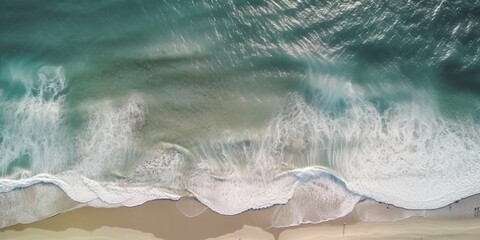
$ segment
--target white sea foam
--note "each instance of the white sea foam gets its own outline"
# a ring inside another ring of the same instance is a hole
[[[286,204],[276,206],[271,217],[271,225],[274,227],[281,227],[294,226],[306,223],[318,223],[338,218],[346,215],[351,212],[361,197],[348,191],[343,182],[332,175],[319,169],[311,168],[306,168],[286,173],[296,178],[299,182],[291,199]]]
[[[188,188],[198,200],[213,210],[222,214],[231,215],[237,214],[250,209],[260,209],[269,207],[275,204],[285,204],[293,195],[296,184],[295,178],[288,178],[276,181],[271,181],[274,179],[255,178],[257,177],[241,175],[236,177],[230,176],[226,178],[218,178],[208,174],[208,171],[200,171],[196,174],[191,176],[189,180]]]
[[[191,161],[188,150],[176,145],[163,143],[164,144],[158,144],[145,154],[142,158],[138,160],[128,178],[126,181],[130,185],[144,185],[153,186],[165,189],[167,189],[172,192],[184,192],[183,179],[183,175],[186,171],[186,165],[189,159]]]
[[[155,199],[179,199],[183,196],[193,197],[206,206],[222,214],[232,215],[251,209],[263,209],[277,204],[272,220],[272,226],[289,226],[303,223],[320,222],[344,216],[351,211],[362,195],[402,207],[419,209],[441,207],[461,198],[477,193],[480,180],[479,165],[475,160],[480,152],[480,135],[476,123],[457,119],[445,119],[429,101],[401,102],[380,111],[347,81],[339,81],[334,95],[316,96],[309,103],[300,95],[292,94],[285,105],[263,131],[254,134],[226,132],[223,136],[201,142],[191,149],[168,143],[142,145],[137,138],[148,118],[147,106],[141,95],[134,94],[125,99],[97,101],[83,108],[90,118],[75,141],[66,137],[63,119],[63,97],[60,93],[66,86],[61,68],[44,68],[39,73],[39,82],[21,99],[2,106],[2,110],[11,114],[12,118],[2,130],[1,157],[2,170],[5,174],[12,163],[26,154],[32,159],[28,169],[18,170],[0,181],[0,192],[6,192],[40,183],[56,184],[75,201],[96,207],[133,206]],[[193,216],[201,213],[204,207],[186,208],[186,213]],[[392,218],[401,218],[417,214],[417,212],[400,212]],[[329,81],[323,81],[316,88],[332,88]],[[310,167],[317,165],[329,166],[330,170]],[[67,164],[72,157],[77,160],[75,164]],[[364,215],[367,220],[376,218]]]
[[[441,207],[461,198],[472,195],[480,191],[480,165],[477,160],[480,156],[479,126],[467,120],[457,119],[447,119],[438,111],[436,106],[430,101],[431,97],[428,92],[411,93],[413,100],[398,102],[384,111],[379,110],[358,91],[351,87],[349,83],[345,83],[344,105],[342,111],[332,114],[323,107],[323,99],[319,98],[308,105],[300,96],[293,97],[290,112],[295,112],[294,117],[302,116],[300,120],[303,124],[294,124],[313,135],[312,139],[317,139],[316,148],[318,159],[326,162],[344,178],[348,189],[359,194],[402,207],[414,209],[424,209]]]
[[[100,176],[105,176],[109,173],[114,174],[121,175],[124,170],[126,162],[130,152],[135,152],[134,131],[141,127],[145,119],[145,108],[143,100],[140,96],[132,95],[122,107],[115,107],[112,102],[106,101],[94,104],[88,107],[89,121],[85,131],[77,140],[80,162],[76,168],[85,176],[89,177]]]
[[[295,161],[289,157],[314,147],[316,141],[315,136],[305,132],[310,126],[298,127],[310,116],[297,112],[289,112],[290,107],[296,108],[296,103],[290,104],[275,118],[263,137],[258,140],[249,139],[253,135],[246,134],[246,140],[230,136],[222,137],[217,144],[201,144],[200,150],[192,154],[188,150],[173,144],[159,144],[145,150],[135,142],[136,132],[141,130],[147,115],[146,105],[140,95],[133,95],[125,101],[121,100],[116,104],[108,100],[92,103],[84,109],[90,116],[84,132],[74,140],[77,163],[55,175],[41,174],[18,180],[2,179],[1,192],[7,192],[20,187],[27,187],[37,183],[49,183],[57,185],[75,201],[98,207],[125,206],[135,206],[154,199],[177,199],[190,193],[211,209],[224,214],[235,214],[251,209],[261,209],[277,204],[285,204],[295,193],[297,185],[301,185],[298,189],[304,189],[309,183],[305,182],[305,173],[299,172],[280,175],[284,166],[294,167]],[[51,128],[62,129],[62,110],[63,98],[57,94],[66,86],[62,72],[55,67],[48,72],[40,74],[40,85],[37,95],[29,94],[20,102],[34,102],[37,109],[27,109],[21,113],[27,115],[40,111],[44,113],[57,113],[38,117],[38,121],[47,119],[47,126],[41,125],[39,130],[46,136],[54,138],[51,143],[58,143],[65,136],[45,134]],[[317,191],[318,195],[328,205],[338,191],[328,192]],[[333,186],[330,178],[326,178],[321,181],[317,179],[317,184],[326,184],[332,189],[343,189],[342,185]],[[342,215],[358,197],[353,196],[346,203],[347,207],[339,207],[338,214]],[[333,217],[333,211],[330,215],[319,214],[307,221],[317,221]],[[66,149],[57,149],[53,146],[47,151],[64,153]],[[296,214],[295,222],[300,224],[302,216]],[[282,210],[282,214],[287,214],[288,210]],[[287,222],[277,222],[279,226]],[[203,212],[195,211],[193,215]],[[285,163],[288,158],[290,163]]]
[[[415,209],[436,208],[444,206],[454,201],[474,194],[480,191],[479,185],[480,181],[480,165],[476,161],[480,156],[480,141],[477,127],[468,122],[447,121],[431,108],[417,104],[398,105],[388,110],[385,115],[381,115],[368,105],[352,110],[347,117],[350,124],[347,128],[350,135],[344,139],[347,145],[355,142],[355,147],[343,150],[347,158],[333,160],[340,166],[339,170],[347,180],[349,189],[381,201],[391,203],[401,207]],[[362,122],[366,124],[357,124]]]
[[[475,129],[469,132],[454,122],[446,122],[432,109],[412,104],[398,105],[382,113],[347,86],[348,103],[341,115],[334,115],[308,104],[300,96],[292,96],[290,101],[271,123],[263,139],[259,141],[240,141],[230,138],[223,138],[224,143],[202,148],[202,152],[194,155],[199,158],[198,163],[185,180],[189,191],[208,207],[223,214],[235,214],[250,209],[259,209],[278,204],[284,204],[298,193],[305,192],[304,188],[311,188],[315,181],[299,186],[299,179],[295,177],[275,178],[282,170],[282,166],[295,167],[327,161],[345,180],[348,188],[360,194],[382,201],[410,208],[424,208],[439,207],[457,200],[459,191],[471,187],[464,177],[443,179],[450,172],[457,175],[460,167],[451,159],[475,159],[476,149]],[[339,185],[333,185],[328,178],[318,184],[329,185],[328,189],[338,189],[334,191],[316,193],[330,213],[310,216],[300,214],[288,219],[296,223],[307,222],[316,222],[345,215],[359,198],[349,193]],[[165,156],[165,150],[159,150],[157,158],[139,165],[134,176],[143,182],[155,180],[166,181],[170,184],[179,184],[179,176],[174,176],[185,156],[182,152],[174,151]],[[98,185],[95,191],[97,195],[110,196],[101,199],[107,202],[116,203],[127,201],[122,197],[120,201],[115,199],[123,195],[122,189],[109,186],[100,187],[120,194],[111,198],[112,192],[106,191],[100,193]],[[169,197],[152,194],[148,199]],[[275,223],[279,226],[290,225],[287,221]],[[420,190],[410,189],[411,185],[422,186]],[[302,156],[304,162],[300,162],[292,156]],[[297,204],[295,199],[291,204],[291,210]],[[334,202],[339,209],[329,208]],[[445,185],[439,186],[434,184],[443,181]],[[428,145],[433,149],[419,149]],[[281,214],[289,215],[290,209]],[[465,132],[453,132],[453,128]],[[476,193],[467,191],[466,196]],[[138,199],[131,202],[142,202]]]
[[[0,131],[3,140],[0,143],[0,173],[4,174],[13,172],[17,172],[17,178],[27,177],[32,174],[41,173],[53,173],[63,169],[71,157],[68,147],[68,137],[62,124],[63,118],[63,111],[62,106],[65,98],[60,94],[65,87],[65,80],[62,67],[43,67],[38,72],[38,81],[34,83],[29,82],[24,85],[27,87],[27,92],[23,98],[15,101],[7,101],[0,103],[0,110],[4,113],[5,125]]]
[[[20,223],[29,223],[43,219],[70,209],[75,207],[77,203],[73,201],[60,189],[54,185],[50,184],[38,184],[25,188],[19,189],[0,194],[0,221],[0,227],[3,227]]]
[[[129,206],[135,206],[154,199],[179,199],[180,195],[154,185],[154,181],[164,181],[166,177],[160,169],[154,169],[146,167],[150,163],[156,161],[150,159],[151,153],[143,157],[149,159],[138,164],[134,162],[143,156],[139,152],[139,148],[135,143],[135,132],[141,129],[145,120],[146,109],[142,97],[133,94],[122,105],[118,106],[109,101],[102,102],[89,106],[88,110],[90,118],[85,133],[78,138],[80,161],[70,173],[60,176],[73,186],[81,186],[82,191],[68,189],[64,189],[74,200],[87,203],[96,206],[116,205]],[[165,155],[160,154],[155,157],[171,162],[175,154]],[[173,168],[169,164],[163,163],[165,167]],[[171,168],[169,174],[174,174]],[[131,165],[135,165],[132,172]],[[172,183],[168,182],[163,185]]]
[[[187,188],[204,204],[213,210],[223,214],[236,214],[251,209],[261,209],[277,204],[287,204],[276,214],[289,217],[284,220],[275,218],[274,226],[285,226],[309,222],[319,222],[339,217],[348,213],[359,199],[357,195],[349,193],[339,179],[340,184],[325,175],[332,176],[324,170],[318,169],[314,171],[309,167],[296,171],[284,173],[286,169],[296,168],[315,163],[317,158],[322,154],[318,145],[322,146],[326,144],[315,127],[310,121],[312,116],[316,116],[315,111],[299,101],[295,95],[282,111],[274,118],[261,139],[255,139],[248,136],[243,138],[224,136],[219,142],[204,146],[195,154],[200,160],[187,179]],[[307,212],[292,214],[299,205],[303,195],[307,191],[313,191],[315,184],[319,186],[312,195],[314,202],[305,201],[314,209],[319,209],[306,216]],[[288,202],[292,197],[296,199],[292,203]],[[323,204],[315,205],[315,202]]]

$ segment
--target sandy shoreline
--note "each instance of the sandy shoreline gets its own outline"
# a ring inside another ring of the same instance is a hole
[[[175,201],[163,200],[156,200],[136,207],[102,208],[85,207],[73,210],[44,220],[29,224],[19,224],[0,230],[0,239],[11,236],[22,235],[22,232],[27,232],[33,229],[47,231],[63,232],[67,233],[69,229],[76,229],[83,230],[87,232],[93,232],[103,227],[104,233],[106,229],[124,229],[134,230],[143,233],[148,233],[160,239],[204,239],[213,238],[231,233],[241,229],[244,225],[255,226],[262,225],[255,219],[251,217],[256,214],[252,211],[233,216],[227,216],[216,213],[208,209],[199,216],[191,218],[185,216],[177,209]],[[277,229],[273,229],[269,232],[278,234],[280,231]]]
[[[20,224],[6,228],[0,230],[0,239],[145,239],[189,239],[194,240],[199,239],[280,239],[284,240],[321,239],[431,239],[480,239],[480,219],[476,218],[466,219],[446,219],[438,220],[419,217],[415,217],[395,222],[364,222],[356,221],[350,216],[339,220],[317,224],[308,224],[300,226],[277,229],[273,228],[265,229],[268,221],[268,210],[258,211],[250,211],[234,216],[226,216],[218,214],[208,209],[199,216],[191,218],[183,215],[176,207],[176,202],[163,200],[149,202],[140,206],[129,208],[125,207],[108,209],[103,209],[88,207],[77,209],[31,224]]]

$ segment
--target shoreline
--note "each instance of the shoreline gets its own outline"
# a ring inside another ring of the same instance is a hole
[[[62,213],[40,221],[28,224],[17,224],[0,230],[0,240],[6,234],[20,233],[33,229],[47,231],[66,232],[70,229],[77,229],[89,232],[93,232],[103,227],[119,229],[129,229],[144,233],[149,233],[153,236],[160,239],[204,239],[221,236],[227,234],[240,230],[245,225],[260,227],[262,224],[253,219],[255,211],[248,211],[234,216],[222,215],[207,208],[201,215],[194,217],[188,217],[182,214],[177,207],[175,201],[169,200],[154,200],[138,206],[132,207],[104,208],[96,208],[87,206]],[[266,229],[269,233],[277,236],[282,229]],[[184,231],[184,229],[189,229],[189,231]]]
[[[214,239],[280,239],[284,240],[297,239],[334,239],[342,237],[342,239],[409,239],[413,238],[438,239],[442,236],[451,236],[447,239],[478,239],[480,235],[480,218],[459,219],[451,218],[438,219],[422,217],[414,217],[392,222],[367,222],[358,220],[358,211],[341,218],[317,224],[303,224],[298,226],[279,228],[267,228],[271,208],[262,210],[252,210],[232,216],[222,215],[208,209],[198,216],[194,217],[188,217],[182,214],[177,207],[177,202],[169,200],[156,200],[134,207],[104,208],[82,207],[36,222],[28,224],[18,224],[0,230],[0,239],[31,239],[34,235],[36,239],[68,239],[68,236],[73,236],[77,239],[126,239],[189,239],[193,240]],[[382,209],[385,205],[378,204]]]

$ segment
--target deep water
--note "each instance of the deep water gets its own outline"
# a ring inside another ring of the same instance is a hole
[[[98,207],[133,206],[155,199],[177,199],[193,196],[212,210],[229,215],[280,204],[278,227],[324,221],[347,215],[361,199],[372,199],[409,209],[434,209],[480,192],[480,1],[386,1],[228,0],[190,1],[176,0],[154,1],[21,1],[0,1],[0,199],[2,226],[38,220],[72,207],[72,201],[60,198],[59,188],[74,201]],[[28,193],[43,200],[38,211],[31,212],[25,208],[32,200]]]

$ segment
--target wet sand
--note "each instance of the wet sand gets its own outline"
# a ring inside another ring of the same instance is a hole
[[[185,216],[178,210],[175,201],[161,200],[149,202],[139,206],[128,208],[129,207],[111,208],[99,208],[85,207],[73,210],[44,220],[29,224],[19,224],[0,230],[0,239],[5,239],[5,237],[21,236],[32,230],[54,231],[60,233],[70,234],[71,229],[76,229],[91,232],[103,228],[103,232],[113,232],[119,229],[137,231],[141,233],[148,233],[157,238],[162,239],[202,239],[213,238],[232,233],[243,228],[244,225],[255,226],[262,225],[254,217],[256,212],[252,211],[233,216],[224,216],[207,209],[204,213],[199,216],[190,218]],[[270,229],[268,234],[274,234],[278,236],[281,230],[277,229]]]
[[[464,219],[431,219],[420,217],[414,217],[394,222],[366,222],[356,221],[352,215],[335,221],[318,224],[310,224],[294,227],[275,229],[277,228],[268,228],[268,210],[258,211],[250,211],[234,216],[224,216],[207,209],[202,215],[192,218],[184,216],[177,208],[176,203],[172,201],[154,201],[135,207],[129,208],[125,207],[108,209],[103,209],[88,207],[79,208],[32,224],[20,224],[6,228],[0,230],[0,239],[131,239],[163,239],[167,240],[178,239],[243,239],[272,239],[293,240],[322,239],[480,239],[480,219],[476,218]]]

